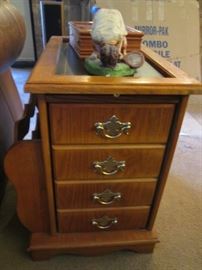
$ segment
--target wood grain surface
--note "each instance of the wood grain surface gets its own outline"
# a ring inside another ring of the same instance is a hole
[[[58,224],[60,233],[79,232],[84,232],[103,231],[103,229],[99,229],[94,225],[92,225],[92,219],[96,218],[100,218],[104,216],[107,216],[111,218],[117,218],[118,222],[117,224],[113,224],[110,228],[105,230],[116,230],[139,229],[143,229],[145,228],[150,208],[145,206],[146,207],[140,207],[128,208],[130,207],[103,209],[86,209],[73,211],[57,210],[58,216]]]
[[[56,70],[58,58],[60,52],[61,44],[64,42],[62,37],[52,37],[47,45],[46,49],[41,56],[28,81],[25,87],[26,91],[31,93],[46,94],[107,94],[142,95],[149,94],[174,95],[197,94],[202,94],[202,86],[200,82],[188,76],[182,71],[149,49],[142,46],[142,51],[152,66],[164,74],[164,78],[148,77],[149,78],[143,77],[136,78],[130,77],[113,77],[93,76],[85,75],[81,76],[76,74],[72,75],[68,75],[56,74]]]
[[[112,206],[132,206],[151,205],[156,185],[156,179],[142,179],[130,180],[125,179],[121,180],[106,181],[108,182],[102,180],[98,181],[83,181],[64,182],[55,182],[56,198],[56,205],[58,209],[64,209],[87,208],[95,208],[97,207],[108,208]],[[114,202],[108,205],[104,205],[93,199],[93,193],[101,193],[105,191],[105,190],[109,190],[115,193],[119,192],[121,195],[121,199],[117,200],[114,200]]]
[[[157,177],[159,174],[163,156],[164,152],[164,146],[159,145],[152,145],[149,147],[143,145],[139,146],[134,146],[126,145],[122,146],[123,147],[110,145],[105,147],[101,145],[102,146],[86,146],[83,148],[79,146],[67,148],[63,147],[54,147],[53,152],[53,163],[54,175],[55,179],[62,181],[72,180],[103,179],[117,179],[141,177]],[[120,171],[113,175],[103,175],[96,172],[92,164],[96,161],[104,161],[110,156],[117,161],[125,161],[126,165],[125,169],[122,171]]]
[[[32,232],[49,232],[50,228],[49,219],[49,215],[47,201],[47,194],[44,179],[44,172],[40,141],[21,141],[13,146],[8,152],[5,159],[5,171],[8,178],[13,184],[15,186],[17,193],[17,211],[21,221],[28,230]]]
[[[83,233],[75,233],[57,234],[52,236],[48,234],[42,233],[36,233],[32,234],[30,246],[28,250],[31,254],[33,260],[46,260],[55,255],[68,253],[73,254],[88,255],[92,256],[109,253],[113,251],[120,250],[129,250],[140,253],[147,253],[152,252],[154,247],[158,240],[156,233],[152,231],[140,230],[125,230],[121,231],[111,231]]]
[[[50,126],[52,142],[54,144],[96,144],[132,143],[165,143],[167,140],[172,119],[174,113],[175,105],[173,104],[71,104],[65,103],[67,104],[50,104]],[[125,123],[130,122],[132,127],[129,130],[129,135],[123,134],[119,137],[114,139],[107,138],[96,132],[95,124],[99,122],[104,123],[108,121],[114,115],[118,117],[119,121]]]

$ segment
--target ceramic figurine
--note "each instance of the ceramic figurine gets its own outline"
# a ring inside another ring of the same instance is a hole
[[[121,14],[118,10],[114,9],[106,9],[102,8],[98,9],[94,16],[91,34],[94,48],[104,66],[107,67],[115,67],[118,61],[123,58],[123,57],[127,52],[127,42],[126,35],[128,34]]]
[[[133,53],[127,54],[127,39],[126,37],[128,33],[121,14],[118,10],[114,9],[108,9],[100,8],[96,6],[93,11],[94,17],[92,27],[91,34],[94,50],[93,54],[87,58],[85,60],[84,64],[86,69],[89,73],[94,75],[113,76],[133,76],[136,71],[136,68],[142,65],[144,58],[142,54],[137,51]]]

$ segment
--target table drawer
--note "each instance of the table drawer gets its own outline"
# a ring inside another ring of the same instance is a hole
[[[50,116],[50,127],[52,144],[98,144],[102,143],[106,144],[117,143],[165,143],[167,140],[175,106],[174,104],[50,104],[49,108]]]
[[[145,177],[156,178],[159,174],[164,152],[164,146],[148,146],[144,145],[140,147],[136,146],[131,146],[128,148],[121,146],[115,148],[107,146],[106,147],[102,146],[90,146],[87,148],[73,147],[75,148],[61,147],[53,147],[53,162],[54,176],[56,180],[64,181],[67,180],[112,179]]]
[[[118,206],[132,206],[151,205],[155,189],[156,183],[156,179],[150,179],[146,180],[142,179],[143,180],[117,180],[105,182],[106,181],[91,181],[90,184],[87,180],[85,183],[81,182],[74,183],[55,182],[56,197],[56,202],[57,208],[61,209],[86,208],[90,208]]]
[[[80,210],[76,211],[63,211],[61,210],[57,212],[58,216],[58,222],[59,232],[63,233],[74,232],[87,232],[109,230],[116,230],[139,229],[144,229],[146,225],[149,213],[150,208],[145,206],[146,207],[126,208],[113,208],[105,210],[101,209],[91,210],[86,209],[81,211]]]

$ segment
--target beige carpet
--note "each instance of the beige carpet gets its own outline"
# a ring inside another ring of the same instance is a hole
[[[201,126],[202,124],[202,95],[198,96],[199,95],[191,95],[189,99],[189,101],[187,109],[195,119],[196,120],[200,123]]]

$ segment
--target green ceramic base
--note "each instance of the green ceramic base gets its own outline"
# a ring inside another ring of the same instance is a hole
[[[126,76],[133,76],[136,71],[135,69],[129,67],[127,64],[123,63],[118,63],[115,68],[113,68],[103,67],[100,60],[97,58],[94,59],[90,58],[86,58],[84,62],[84,65],[89,74],[95,75],[119,77]]]

